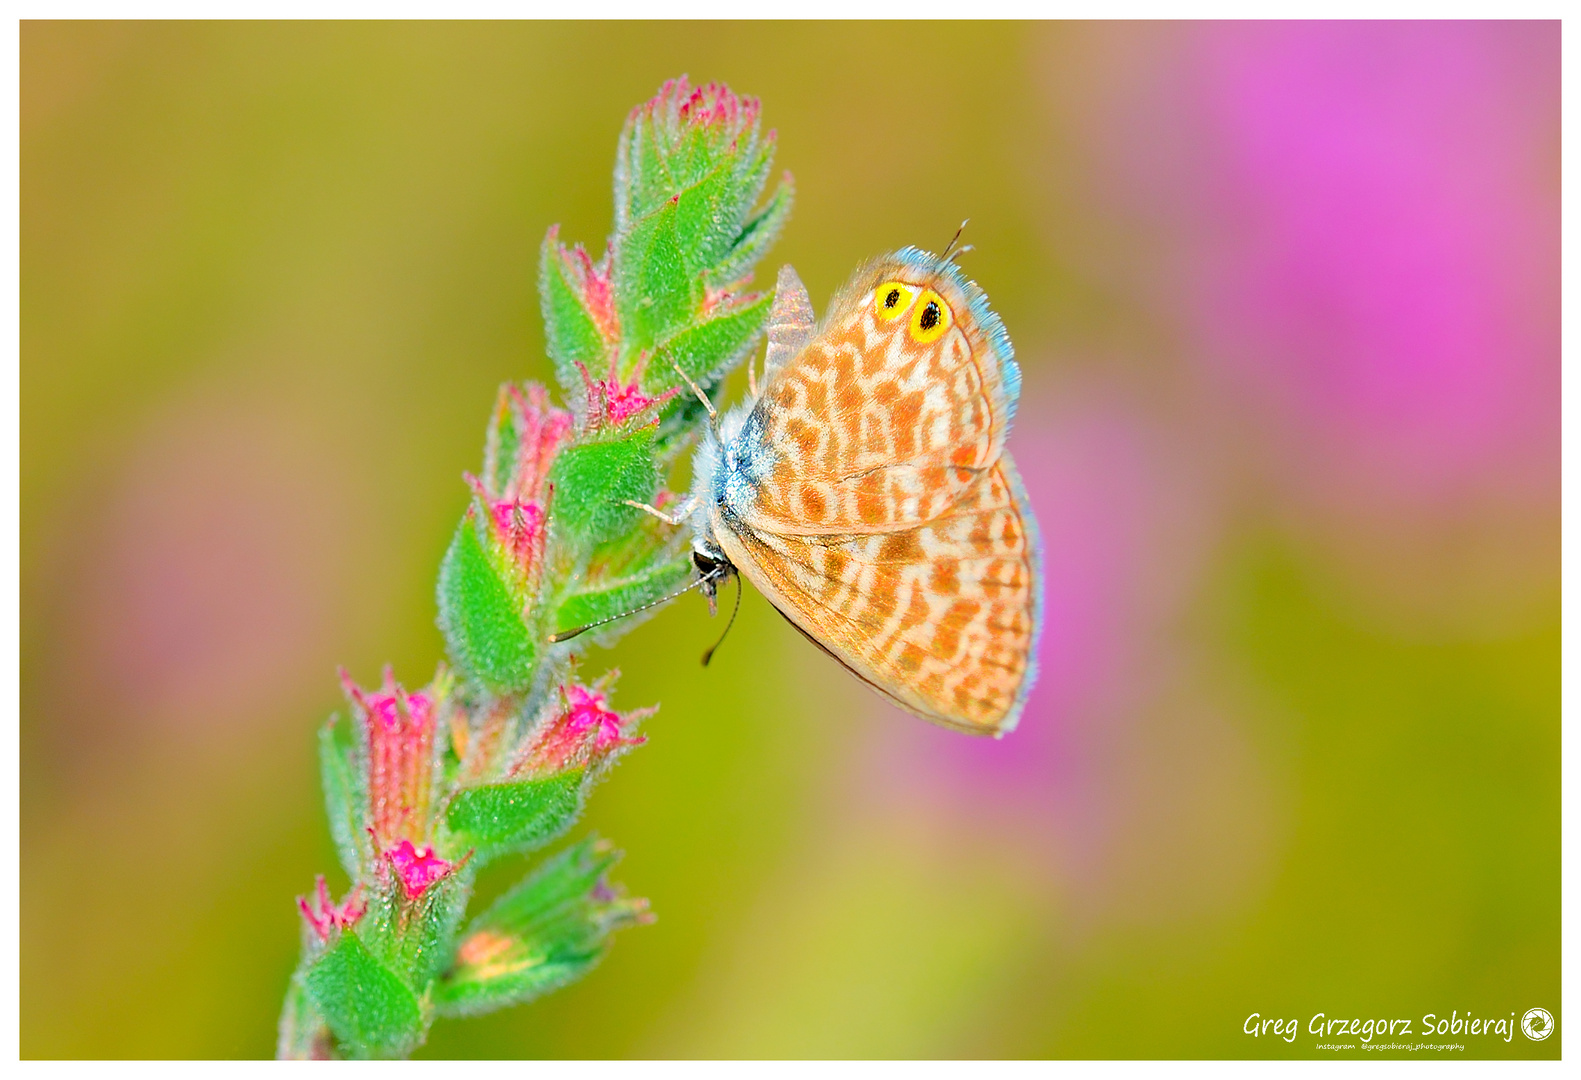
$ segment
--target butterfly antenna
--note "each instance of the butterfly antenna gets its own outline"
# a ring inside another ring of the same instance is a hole
[[[717,650],[722,644],[734,623],[740,607],[742,594],[742,584],[737,574],[737,595],[730,618],[719,639],[702,655],[701,664],[706,667]]]
[[[954,249],[970,219],[969,218],[962,221],[962,222],[941,256],[941,262],[949,262],[951,258],[951,251]],[[969,249],[962,249],[962,251],[955,253],[958,255]]]
[[[962,256],[974,249],[974,245],[967,244],[960,247],[947,257],[942,260],[942,264],[950,264],[954,263]]]
[[[572,629],[555,632],[548,637],[549,643],[561,643],[574,638],[590,630],[614,621],[625,618],[677,598],[710,582],[717,580],[721,575],[720,570],[700,577],[677,592],[631,609]]]

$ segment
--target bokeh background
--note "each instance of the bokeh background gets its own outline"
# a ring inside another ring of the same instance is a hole
[[[317,792],[314,732],[339,702],[337,663],[366,683],[387,659],[409,685],[429,675],[443,650],[434,623],[435,574],[500,380],[547,377],[534,284],[538,244],[550,224],[592,245],[609,221],[616,134],[627,111],[668,78],[721,79],[762,99],[799,201],[787,235],[760,272],[797,265],[820,306],[860,260],[910,242],[938,249],[969,216],[970,272],[1009,326],[1026,374],[1013,447],[1045,534],[1047,609],[1041,678],[1020,730],[997,744],[935,730],[882,704],[806,643],[750,591],[739,624],[708,670],[696,658],[718,629],[693,596],[625,638],[619,702],[663,702],[648,742],[597,793],[580,830],[613,837],[629,854],[619,871],[657,924],[628,931],[587,981],[544,1000],[473,1022],[440,1023],[423,1056],[1213,1056],[1312,1055],[1314,1038],[1284,1042],[1242,1034],[1251,1014],[1504,1016],[1541,1005],[1561,1024],[1547,1043],[1463,1038],[1468,1054],[1557,1056],[1565,1024],[1559,1010],[1559,24],[663,25],[24,24],[21,32],[22,1039],[23,1056],[265,1056],[299,942],[293,900],[319,870],[341,885]]]

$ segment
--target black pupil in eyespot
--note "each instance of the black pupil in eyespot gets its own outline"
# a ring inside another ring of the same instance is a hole
[[[897,288],[892,288],[886,295],[884,301],[884,306],[886,309],[893,308],[897,305],[900,297],[900,290]]]
[[[920,317],[919,322],[921,329],[925,331],[933,329],[940,322],[940,310],[936,302],[929,301]]]

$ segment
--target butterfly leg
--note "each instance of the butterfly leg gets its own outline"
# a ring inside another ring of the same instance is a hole
[[[672,361],[671,365],[675,372],[688,386],[703,405],[711,421],[717,422],[718,414],[712,402],[692,379],[676,364]]]

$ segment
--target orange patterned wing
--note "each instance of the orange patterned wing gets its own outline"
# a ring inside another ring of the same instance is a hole
[[[883,533],[806,535],[752,532],[723,511],[715,522],[715,534],[729,559],[791,622],[863,680],[911,712],[944,726],[975,734],[1000,735],[1014,728],[1034,678],[1036,643],[1041,620],[1040,554],[1036,524],[1010,459],[1007,454],[975,480],[948,511],[920,526]]]
[[[1004,328],[979,289],[938,258],[908,249],[864,266],[837,296],[821,328],[793,358],[770,366],[770,379],[742,431],[755,462],[753,500],[735,508],[745,526],[758,532],[794,535],[877,533],[923,524],[945,513],[1000,458],[1019,391],[1019,375]]]

